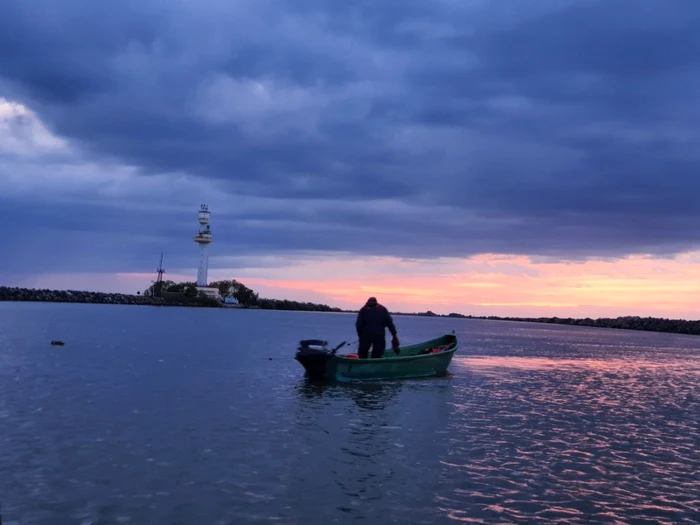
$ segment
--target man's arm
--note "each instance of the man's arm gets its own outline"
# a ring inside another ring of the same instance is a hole
[[[388,309],[384,308],[385,312],[386,320],[386,325],[390,332],[393,337],[396,337],[397,333],[397,331],[390,313],[389,313]]]

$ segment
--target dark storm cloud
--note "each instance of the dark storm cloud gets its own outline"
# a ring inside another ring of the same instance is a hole
[[[58,135],[69,139],[87,160],[119,162],[139,167],[144,177],[180,171],[221,184],[233,209],[244,196],[276,198],[278,203],[240,213],[218,209],[218,249],[251,252],[303,249],[345,250],[413,257],[501,252],[565,257],[616,256],[638,251],[665,254],[698,247],[700,212],[698,97],[700,90],[700,4],[694,1],[597,0],[486,3],[463,1],[330,2],[322,0],[227,2],[69,2],[5,0],[0,6],[0,85],[6,96],[26,104]],[[89,228],[126,236],[142,223],[116,217],[103,207],[85,207],[84,214],[96,217]],[[172,229],[174,215],[140,217],[173,251],[185,225]],[[45,209],[28,217],[25,227],[46,222],[58,212]],[[377,199],[393,199],[414,207],[373,206]]]
[[[697,24],[700,20],[697,3],[692,0],[674,0],[664,3],[649,0],[635,1],[615,1],[594,0],[569,3],[568,7],[557,9],[518,25],[504,28],[484,40],[490,69],[512,77],[560,71],[588,72],[631,80],[636,78],[643,80],[651,74],[661,74],[681,67],[697,65],[698,60],[697,50],[700,43],[700,36],[697,31]]]

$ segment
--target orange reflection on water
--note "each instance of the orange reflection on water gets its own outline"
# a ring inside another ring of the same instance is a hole
[[[680,369],[686,372],[700,373],[700,361],[689,359],[674,360],[669,362],[641,358],[613,359],[570,358],[555,359],[540,357],[492,356],[475,357],[455,356],[453,360],[460,366],[478,369],[503,368],[529,370],[538,370],[568,368],[586,368],[601,371],[610,371],[650,369]]]

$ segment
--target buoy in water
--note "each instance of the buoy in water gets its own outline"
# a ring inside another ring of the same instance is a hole
[[[51,345],[56,346],[63,346],[65,343],[63,341],[57,340],[52,340],[51,343]]]

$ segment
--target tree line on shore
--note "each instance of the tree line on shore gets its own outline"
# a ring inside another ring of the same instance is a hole
[[[507,321],[526,322],[580,326],[660,332],[694,335],[700,335],[700,320],[691,320],[633,316],[621,316],[614,318],[586,318],[534,317],[512,317],[467,315],[455,313],[445,315],[428,312],[399,314],[400,315],[431,317],[441,317]]]
[[[700,335],[700,320],[690,320],[632,316],[622,316],[614,318],[598,318],[522,317],[480,316],[466,315],[458,313],[437,314],[429,310],[425,312],[413,313],[394,312],[394,315],[418,316],[511,321],[596,327],[696,335]],[[260,298],[257,293],[236,280],[232,279],[213,282],[208,286],[218,288],[222,297],[231,296],[236,298],[241,305],[266,309],[337,312],[353,313],[357,310],[345,310],[322,304],[284,300]],[[197,295],[196,284],[191,282],[181,283],[166,281],[166,291],[177,291],[188,290],[189,294]],[[153,293],[153,285],[149,290]]]
[[[143,305],[222,306],[220,302],[200,294],[194,282],[176,283],[172,281],[164,281],[152,285],[142,294],[135,295],[67,290],[32,289],[0,286],[0,301],[78,302],[94,303]],[[633,316],[622,316],[614,318],[511,317],[466,315],[457,313],[437,314],[431,311],[415,313],[391,312],[396,315],[512,321],[570,325],[672,333],[695,335],[700,335],[700,320],[691,320]],[[243,307],[276,310],[287,310],[354,313],[358,310],[345,310],[315,303],[264,298],[260,298],[258,294],[235,279],[212,282],[211,286],[218,288],[222,297],[234,296]],[[163,299],[164,292],[173,293],[176,297],[168,301]]]
[[[530,322],[596,327],[672,333],[695,335],[700,335],[700,320],[691,320],[633,316],[621,316],[614,318],[563,318],[555,317],[521,318],[506,317],[500,318],[490,316],[483,319],[499,319],[511,321]]]
[[[267,298],[261,298],[257,292],[234,279],[211,282],[207,288],[217,288],[222,297],[234,297],[242,307],[276,310],[287,310],[333,312],[341,312],[341,308],[335,308],[325,304]],[[202,292],[198,291],[196,283],[187,281],[178,283],[170,280],[166,280],[159,283],[153,283],[143,294],[147,297],[162,297],[171,294],[179,294],[191,300],[204,306],[216,306],[220,305],[219,301],[208,297]]]

